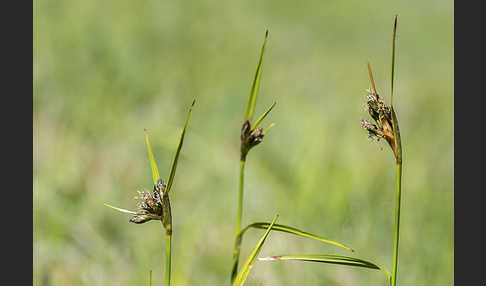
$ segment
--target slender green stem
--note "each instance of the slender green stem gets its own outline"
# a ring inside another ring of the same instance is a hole
[[[401,186],[402,166],[401,162],[397,163],[396,190],[396,195],[395,218],[395,229],[394,238],[393,259],[392,270],[391,285],[396,286],[397,269],[398,263],[398,257],[399,235],[400,213],[401,191]]]
[[[166,234],[166,255],[165,274],[165,285],[170,286],[171,270],[171,238],[172,234]]]
[[[244,178],[244,174],[245,160],[241,160],[240,163],[240,176],[239,180],[238,199],[237,219],[236,230],[236,234],[237,236],[241,228],[242,209],[243,199],[243,192]]]
[[[241,225],[242,212],[243,196],[244,174],[244,169],[246,160],[242,159],[240,162],[240,174],[238,194],[238,203],[237,216],[236,229],[234,249],[233,256],[233,265],[231,277],[231,284],[233,283],[235,278],[237,274],[239,255],[240,251],[241,239],[240,233]]]
[[[148,285],[151,286],[152,286],[152,270],[150,270],[149,273],[149,281]]]

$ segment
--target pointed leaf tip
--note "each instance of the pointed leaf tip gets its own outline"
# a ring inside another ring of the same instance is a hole
[[[168,193],[170,190],[173,183],[180,153],[183,144],[186,131],[193,108],[195,103],[195,99],[194,99],[189,110],[185,123],[184,127],[182,131],[178,146],[175,154],[173,159],[167,182],[166,192]]]
[[[396,35],[397,23],[397,19],[398,15],[395,15],[393,30],[392,38],[392,42],[391,61],[391,72],[390,81],[391,79],[390,88],[390,104],[392,107],[393,103],[393,97],[394,83],[394,79],[395,59],[395,49]]]
[[[263,132],[264,135],[266,135],[270,130],[271,129],[275,126],[275,123],[271,123]]]
[[[373,93],[375,94],[376,98],[377,99],[378,99],[378,95],[377,94],[375,85],[372,72],[370,63],[368,60],[367,62],[368,71],[369,75],[370,81],[372,85]]]
[[[262,68],[265,50],[266,45],[268,36],[268,29],[265,34],[264,41],[261,50],[259,61],[257,67],[252,83],[244,116],[244,121],[248,120],[251,124],[253,116],[255,109],[257,97],[259,89],[261,76],[262,72]]]
[[[386,268],[372,262],[358,258],[351,257],[338,255],[324,254],[299,254],[295,255],[284,255],[274,256],[261,258],[258,260],[267,261],[284,261],[288,260],[314,262],[334,264],[352,266],[356,267],[360,267],[372,269],[381,270],[385,276],[388,281],[390,278],[390,273]]]
[[[137,212],[131,211],[124,209],[120,209],[122,208],[115,207],[106,203],[104,203],[104,207],[105,206],[110,208],[121,212],[124,213],[135,215],[137,214]]]
[[[160,178],[160,176],[158,170],[151,147],[148,135],[148,131],[145,127],[144,129],[146,142],[148,154],[152,172],[154,185],[158,183],[157,182]]]
[[[274,107],[276,104],[276,100],[261,116],[257,119],[252,127],[251,131],[255,130],[259,125],[261,122],[268,114]]]

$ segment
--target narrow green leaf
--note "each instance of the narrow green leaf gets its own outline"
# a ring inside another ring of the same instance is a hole
[[[115,207],[106,203],[104,203],[105,206],[111,208],[120,212],[129,214],[134,215],[138,215],[142,213],[133,212],[135,211],[131,211],[124,209],[120,209],[122,208]],[[161,217],[156,215],[150,214],[143,214],[150,217],[153,219],[161,219]]]
[[[153,155],[149,139],[147,129],[144,129],[147,148],[150,162],[153,178],[154,185],[158,183],[157,182],[160,177],[156,163]]]
[[[166,192],[168,193],[170,190],[174,179],[178,161],[180,152],[181,151],[186,131],[190,117],[195,103],[195,99],[194,99],[189,110],[185,123],[176,152],[174,157],[172,163],[168,178]]]
[[[248,98],[248,102],[246,108],[244,117],[244,121],[248,119],[251,123],[253,116],[253,115],[255,108],[258,91],[260,83],[260,81],[262,70],[262,66],[264,57],[264,53],[268,36],[268,30],[266,30],[264,41],[261,51],[261,53],[257,68],[251,88],[250,93]]]
[[[103,204],[108,207],[121,212],[124,213],[135,215],[138,213],[136,212],[127,210],[112,206],[106,203]]]
[[[357,258],[337,255],[323,254],[299,254],[297,255],[283,255],[260,258],[257,260],[264,261],[279,261],[288,260],[305,261],[326,263],[343,265],[367,268],[381,270],[384,274],[388,282],[390,278],[390,273],[383,267],[376,264],[372,262]]]
[[[393,92],[394,76],[395,56],[395,41],[396,37],[397,19],[398,15],[395,15],[393,31],[392,40],[392,46],[391,65],[391,90],[390,103],[391,107],[393,104],[392,100],[393,98]]]
[[[264,131],[263,129],[263,134],[266,135],[270,130],[272,128],[275,126],[275,123],[271,123]]]
[[[331,244],[348,250],[354,252],[353,249],[343,244],[326,238],[309,233],[290,226],[279,224],[275,224],[272,228],[273,230],[278,231],[289,233],[303,237],[314,239],[322,242]],[[241,236],[250,228],[265,229],[271,224],[267,222],[257,222],[252,224],[251,224],[241,230],[239,236]]]
[[[150,270],[149,273],[149,281],[148,285],[151,286],[152,286],[152,270]]]
[[[265,240],[277,219],[279,215],[276,215],[272,222],[269,226],[264,234],[258,242],[253,250],[250,254],[240,270],[233,283],[233,286],[239,286],[243,285],[247,278],[253,266],[262,247]]]
[[[266,111],[257,119],[252,127],[251,131],[255,130],[261,122],[273,108],[276,104],[276,102],[275,102],[266,110],[268,111]]]

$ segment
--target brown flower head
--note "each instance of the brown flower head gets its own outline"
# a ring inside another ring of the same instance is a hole
[[[139,210],[130,220],[130,222],[140,224],[154,219],[159,220],[163,217],[163,206],[161,198],[164,194],[165,189],[166,185],[163,180],[159,179],[156,185],[154,185],[153,191],[151,194],[148,190],[142,191],[138,191],[139,195],[136,199],[140,199],[138,206]]]
[[[376,90],[371,70],[370,64],[368,62],[368,69],[372,88],[368,90],[367,101],[366,103],[369,114],[376,124],[371,123],[369,120],[361,119],[363,128],[368,131],[369,137],[379,139],[384,138],[392,149],[394,153],[397,163],[401,162],[401,143],[398,122],[393,106],[387,106],[379,96]]]
[[[262,142],[264,136],[264,132],[262,127],[258,127],[253,130],[251,130],[251,123],[247,119],[242,126],[241,135],[241,156],[243,161],[249,150],[255,146]]]

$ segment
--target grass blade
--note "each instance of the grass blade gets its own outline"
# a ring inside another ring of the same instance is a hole
[[[148,285],[151,286],[152,286],[152,270],[149,271],[149,276]]]
[[[398,15],[395,15],[394,25],[393,29],[392,42],[392,46],[391,65],[391,86],[390,105],[392,106],[393,93],[394,75],[395,57],[395,41],[396,37],[397,19]]]
[[[272,129],[275,125],[275,123],[271,123],[263,132],[264,136],[265,135],[270,131],[271,127]]]
[[[158,180],[160,177],[156,163],[152,152],[150,142],[148,137],[148,133],[147,129],[144,129],[147,148],[150,162],[153,178],[154,185],[156,185]]]
[[[269,226],[264,234],[258,242],[253,250],[250,254],[246,261],[239,272],[234,281],[233,286],[238,286],[243,285],[247,278],[253,266],[262,247],[265,240],[273,226],[278,217],[278,215],[276,215],[272,222]]]
[[[258,91],[260,83],[260,81],[262,70],[262,66],[264,57],[264,53],[268,36],[268,30],[266,30],[264,41],[261,51],[261,53],[257,68],[252,85],[249,96],[247,106],[245,111],[244,120],[244,121],[248,119],[251,123],[253,116],[253,115],[255,108]]]
[[[381,270],[384,274],[388,282],[390,279],[390,273],[383,267],[376,264],[372,262],[357,258],[345,256],[325,254],[300,254],[296,255],[283,255],[261,258],[257,260],[264,261],[280,261],[287,260],[304,261],[325,263],[351,266],[367,268]]]
[[[134,215],[140,215],[141,213],[136,212],[127,210],[112,206],[108,204],[104,203],[104,205],[108,207],[123,213]],[[162,217],[152,214],[142,214],[155,220],[160,220],[161,218]]]
[[[314,239],[322,242],[331,244],[348,250],[354,252],[353,249],[341,243],[332,240],[303,231],[296,228],[285,225],[280,224],[276,224],[271,228],[275,231],[279,231],[289,233],[303,237]],[[239,235],[241,237],[244,233],[244,232],[250,228],[265,229],[271,224],[267,222],[257,222],[252,224],[251,224],[246,227],[242,229]]]
[[[266,111],[257,119],[252,127],[251,131],[255,130],[261,122],[273,108],[276,104],[276,102],[275,102],[266,110],[268,111]]]
[[[134,215],[139,214],[136,212],[127,210],[112,206],[106,203],[104,203],[104,205],[115,210],[120,211],[120,212]]]
[[[184,138],[188,124],[193,108],[195,103],[195,99],[194,99],[189,110],[185,123],[176,152],[174,157],[172,163],[168,178],[166,191],[167,193],[170,191],[174,178],[177,166],[179,155],[183,144]]]

